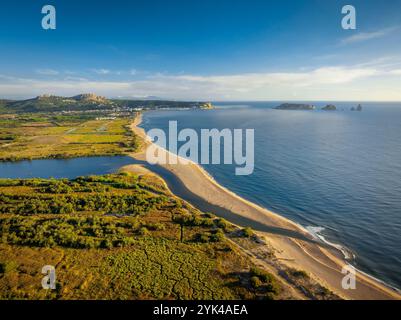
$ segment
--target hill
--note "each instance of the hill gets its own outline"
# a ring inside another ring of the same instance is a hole
[[[112,109],[112,102],[105,98],[90,94],[83,94],[72,97],[65,97],[49,95],[43,95],[30,99],[25,100],[9,101],[4,102],[3,109],[4,111],[13,112],[44,112],[61,111],[86,110],[95,108],[102,109]]]
[[[130,109],[134,108],[145,109],[200,108],[206,105],[204,102],[182,101],[156,100],[130,100],[110,99],[90,93],[85,94],[81,94],[71,97],[66,97],[50,95],[42,95],[31,99],[21,100],[0,100],[0,113],[19,113],[42,112],[82,111],[106,111],[123,109]]]
[[[80,94],[70,98],[78,102],[87,102],[100,103],[104,103],[106,104],[110,102],[104,97],[89,93],[90,94]]]

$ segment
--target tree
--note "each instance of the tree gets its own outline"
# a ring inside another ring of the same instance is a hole
[[[191,215],[187,214],[183,213],[185,214],[174,214],[172,219],[173,221],[174,222],[180,224],[180,241],[183,242],[184,238],[184,226],[189,224],[193,219],[193,218]]]

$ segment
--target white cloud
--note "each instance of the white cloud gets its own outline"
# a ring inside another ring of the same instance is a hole
[[[92,69],[93,72],[97,74],[102,75],[110,74],[111,71],[107,69],[103,69],[103,68],[101,69]]]
[[[345,45],[348,44],[359,42],[367,41],[373,39],[381,38],[386,36],[396,30],[400,28],[398,27],[390,27],[392,28],[387,28],[372,32],[360,32],[345,38],[341,40],[341,44]]]
[[[137,71],[135,69],[127,70],[113,70],[102,68],[100,69],[91,69],[92,72],[99,75],[115,75],[119,76],[124,75],[133,75],[137,74]]]
[[[223,88],[235,91],[251,91],[260,88],[267,88],[273,86],[286,86],[303,87],[326,84],[338,84],[350,82],[356,79],[368,77],[375,75],[379,71],[369,68],[356,68],[334,67],[324,67],[306,72],[293,72],[271,73],[253,73],[222,76],[205,76],[183,75],[174,76],[158,75],[151,77],[154,79],[196,84],[204,86],[210,86],[216,89]]]
[[[38,69],[35,71],[37,74],[44,75],[58,75],[59,73],[59,71],[52,69]]]
[[[393,69],[395,70],[391,70],[389,73],[392,75],[401,75],[401,69]]]
[[[401,78],[393,76],[401,73],[397,68],[387,69],[376,66],[357,66],[351,67],[339,66],[335,67],[331,66],[304,71],[252,73],[229,75],[212,75],[208,76],[185,74],[174,75],[158,74],[148,75],[140,80],[110,81],[90,80],[78,77],[68,77],[53,81],[46,81],[42,79],[23,79],[4,76],[0,76],[0,95],[5,97],[18,96],[28,97],[45,93],[68,96],[84,92],[94,92],[98,94],[111,97],[124,96],[158,96],[172,99],[195,100],[283,100],[296,98],[300,100],[401,100],[401,93],[398,89],[401,85]]]
[[[79,81],[81,82],[86,81],[90,81],[86,78],[73,76],[68,76],[64,78],[64,80],[69,82],[74,81]]]

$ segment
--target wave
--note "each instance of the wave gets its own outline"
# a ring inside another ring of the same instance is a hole
[[[327,228],[319,226],[306,226],[305,228],[309,233],[315,240],[320,241],[328,245],[333,247],[338,250],[343,254],[344,258],[348,263],[355,260],[356,256],[351,250],[342,245],[328,241],[321,233]],[[356,271],[394,290],[399,293],[401,293],[401,290],[394,286],[389,284],[388,283],[365,272],[357,268],[353,264],[349,263]]]
[[[355,255],[351,250],[342,245],[328,241],[322,233],[326,228],[325,227],[315,226],[306,226],[305,228],[309,233],[315,240],[320,241],[338,250],[342,253],[344,257],[347,261],[352,260],[354,260],[356,256]]]

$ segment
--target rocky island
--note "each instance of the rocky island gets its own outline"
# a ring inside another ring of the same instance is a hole
[[[332,104],[329,104],[327,105],[320,110],[329,111],[333,111],[337,110],[336,106]]]
[[[285,103],[275,107],[275,109],[280,110],[314,110],[315,108],[316,107],[310,104],[305,104],[289,103]]]
[[[356,108],[354,107],[351,108],[351,111],[362,111],[362,106],[363,105],[359,104],[358,105]]]

